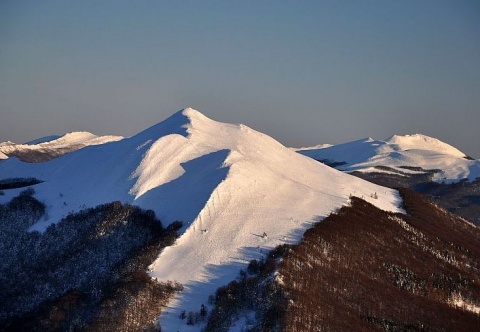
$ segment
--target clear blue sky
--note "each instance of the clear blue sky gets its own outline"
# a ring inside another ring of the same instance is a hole
[[[0,5],[0,141],[22,142],[47,135],[84,130],[99,134],[132,135],[164,119],[181,108],[190,106],[219,121],[245,124],[270,135],[289,146],[305,146],[323,143],[339,143],[368,136],[383,139],[391,135],[421,133],[436,137],[453,145],[476,158],[480,158],[480,0],[275,1],[113,1],[83,0],[73,1],[1,0]]]

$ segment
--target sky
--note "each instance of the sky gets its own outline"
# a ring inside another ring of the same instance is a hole
[[[20,143],[44,136],[75,131],[89,131],[99,135],[109,134],[131,136],[163,120],[183,107],[193,107],[216,121],[245,124],[275,138],[286,146],[303,147],[326,143],[336,144],[366,137],[384,139],[394,134],[420,133],[434,137],[453,145],[474,158],[480,157],[480,0],[286,1],[133,1],[83,0],[73,1],[1,0],[0,5],[0,142],[9,140]]]

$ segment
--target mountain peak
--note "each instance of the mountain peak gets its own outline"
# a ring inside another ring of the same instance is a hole
[[[177,134],[186,137],[189,135],[188,129],[198,125],[200,123],[211,122],[213,121],[197,110],[189,107],[180,110],[174,113],[166,119],[148,128],[134,136],[140,139],[157,139],[163,136],[174,134]]]
[[[193,108],[189,107],[188,107],[181,110],[180,111],[182,114],[190,118],[199,117],[206,117],[204,114],[197,110]]]
[[[399,146],[403,150],[415,149],[422,150],[428,150],[443,154],[446,154],[462,158],[466,156],[464,153],[452,146],[436,138],[421,134],[417,133],[418,134],[406,135],[394,135],[384,141],[390,144],[394,144]]]
[[[189,124],[193,121],[198,120],[212,120],[199,111],[193,108],[189,107],[186,108],[180,109],[180,110],[173,114],[168,118],[164,121],[168,121],[170,119],[179,119],[177,118],[183,119],[184,122],[186,119]]]

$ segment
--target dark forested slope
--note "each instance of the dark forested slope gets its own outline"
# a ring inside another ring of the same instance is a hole
[[[154,281],[145,273],[148,266],[165,246],[171,244],[176,237],[176,231],[181,225],[176,223],[165,229],[152,211],[144,211],[137,207],[114,202],[72,214],[55,225],[51,225],[43,234],[28,231],[29,227],[45,214],[45,206],[33,197],[34,189],[28,188],[6,205],[0,205],[0,303],[0,331],[60,331],[81,330],[104,331],[131,331],[149,327],[156,328],[152,323],[159,315],[161,308],[180,286],[172,283],[161,284]]]
[[[283,331],[475,331],[480,327],[480,232],[476,227],[437,207],[424,197],[409,190],[401,190],[407,215],[387,213],[357,198],[352,198],[352,207],[345,207],[308,230],[300,244],[287,249],[279,269],[279,277],[289,304],[281,323]]]

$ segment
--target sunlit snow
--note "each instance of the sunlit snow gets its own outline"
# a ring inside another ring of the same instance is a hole
[[[471,160],[462,152],[450,145],[434,138],[419,134],[401,136],[395,135],[383,141],[375,140],[368,138],[337,145],[321,147],[304,148],[296,150],[300,153],[318,160],[341,162],[346,163],[336,168],[349,172],[355,171],[368,172],[386,172],[374,167],[379,166],[387,166],[405,173],[413,173],[405,168],[398,168],[403,166],[420,167],[425,170],[441,170],[434,175],[434,181],[441,182],[455,182],[464,179],[474,180],[480,176],[480,160]]]

